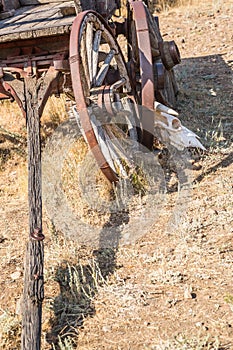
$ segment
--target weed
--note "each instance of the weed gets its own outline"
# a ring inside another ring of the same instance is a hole
[[[20,346],[20,342],[21,326],[20,321],[16,316],[11,314],[7,311],[1,310],[2,311],[2,315],[0,315],[0,327],[1,331],[0,336],[0,345],[1,349],[6,349],[6,350],[15,348],[15,346],[19,347]]]
[[[222,347],[220,348],[220,345],[218,339],[211,340],[209,334],[205,337],[199,337],[190,339],[185,336],[181,334],[180,334],[172,340],[165,341],[165,342],[162,341],[160,345],[156,345],[155,347],[152,347],[152,350],[205,350],[220,350],[223,349]]]
[[[72,350],[76,349],[76,346],[75,346],[73,341],[71,337],[68,337],[64,338],[64,340],[60,337],[58,337],[58,343],[56,347],[54,344],[52,345],[54,350]]]
[[[231,294],[227,294],[224,299],[224,301],[228,304],[229,304],[231,310],[233,311],[233,295]]]
[[[224,301],[229,304],[233,305],[233,295],[229,294],[228,294],[224,297]]]

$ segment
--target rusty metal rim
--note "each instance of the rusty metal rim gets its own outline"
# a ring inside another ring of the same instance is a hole
[[[99,145],[92,126],[89,115],[87,107],[84,93],[82,83],[80,68],[80,63],[81,59],[79,50],[81,37],[81,32],[82,26],[86,16],[89,14],[93,14],[98,19],[108,32],[112,35],[111,29],[105,21],[97,12],[93,11],[84,11],[77,16],[74,21],[72,27],[70,37],[70,57],[69,59],[70,63],[71,77],[74,94],[77,107],[79,114],[81,124],[86,136],[88,143],[95,158],[100,168],[109,181],[115,183],[118,181],[118,177],[107,162],[105,158]],[[118,54],[120,54],[123,62],[125,62],[119,46],[115,39],[114,40],[118,49]]]
[[[133,16],[135,23],[139,54],[140,67],[141,83],[141,97],[142,105],[149,109],[153,110],[154,106],[154,83],[153,62],[152,57],[150,40],[148,23],[147,22],[147,17],[144,3],[141,1],[131,1],[130,6],[132,10]],[[149,123],[149,130],[146,128],[143,133],[142,142],[146,147],[150,149],[153,145],[154,122],[152,119]],[[148,120],[144,123],[142,119],[142,124],[148,125]]]
[[[22,111],[23,117],[27,118],[26,117],[26,112],[24,108],[23,104],[20,98],[14,88],[7,82],[3,81],[2,84],[2,85],[6,91],[11,95],[9,96],[12,96],[18,105],[21,111]]]

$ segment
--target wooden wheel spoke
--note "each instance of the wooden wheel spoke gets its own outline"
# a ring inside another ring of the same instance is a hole
[[[96,117],[96,116],[92,114],[91,117],[92,126],[97,139],[103,153],[107,162],[110,166],[113,169],[117,169],[116,168],[121,170],[121,173],[124,172],[124,176],[126,176],[126,174],[121,164],[119,154],[119,149],[115,146],[114,145],[112,138],[109,134],[109,130],[107,128],[107,124],[103,127]]]
[[[88,59],[87,55],[85,37],[82,37],[80,47],[80,54],[82,61],[82,69],[85,76],[85,81],[83,85],[83,87],[85,90],[85,94],[88,95],[88,91],[90,90],[91,85],[89,72],[88,65]]]
[[[93,24],[92,22],[88,22],[86,28],[86,42],[87,58],[88,68],[89,72],[90,84],[92,84],[93,78]]]
[[[102,85],[105,78],[107,74],[112,60],[115,54],[115,50],[113,49],[111,49],[109,53],[107,55],[102,66],[101,67],[96,77],[96,86],[99,87]]]
[[[95,33],[93,44],[92,60],[92,64],[93,80],[92,82],[95,84],[98,68],[99,50],[101,39],[102,32],[101,30],[97,30]]]
[[[111,87],[111,89],[112,93],[117,91],[117,89],[118,89],[126,84],[126,80],[124,77],[114,83]]]

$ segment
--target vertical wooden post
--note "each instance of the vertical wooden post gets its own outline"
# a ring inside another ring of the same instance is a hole
[[[41,151],[40,128],[40,119],[38,95],[39,91],[36,77],[25,78],[25,88],[26,106],[25,106],[27,122],[28,148],[28,190],[29,212],[29,239],[26,252],[24,279],[24,285],[22,309],[22,327],[21,350],[40,350],[41,344],[42,303],[44,298],[44,281],[43,274],[44,252],[42,228],[42,199],[41,176]]]

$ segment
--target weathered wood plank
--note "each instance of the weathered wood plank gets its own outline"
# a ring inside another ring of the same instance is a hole
[[[26,16],[26,15],[23,10],[18,10],[13,17],[9,18],[10,19],[1,20],[0,23],[0,29],[10,25],[10,24],[14,24],[16,22],[20,19]]]
[[[60,3],[62,2],[63,3],[67,1],[61,0],[21,0],[20,2],[22,6],[33,5],[38,5],[50,3],[54,3],[55,1],[55,3],[60,2]]]
[[[74,5],[73,1],[66,2],[62,3],[57,1],[52,4],[46,4],[38,6],[30,7],[31,8],[25,7],[23,12],[21,7],[21,9],[16,10],[16,14],[13,18],[1,21],[0,22],[0,43],[3,42],[19,40],[42,36],[53,35],[59,34],[68,32],[66,26],[70,24],[71,25],[76,14]],[[48,31],[48,27],[60,27],[60,29]],[[33,32],[38,30],[40,31],[37,33]]]
[[[27,247],[25,263],[24,281],[22,329],[22,337],[21,350],[40,350],[41,340],[41,330],[42,304],[44,297],[44,280],[43,273],[44,251],[43,242],[32,238],[35,232],[40,232],[42,229],[42,210],[41,165],[41,151],[40,128],[40,117],[38,107],[38,91],[36,78],[25,78],[26,114],[27,118],[28,144],[28,190],[29,212],[29,241]]]
[[[75,16],[76,14],[76,10],[74,5],[69,5],[65,6],[63,5],[59,7],[59,11],[60,11],[63,17],[70,16]]]
[[[23,318],[22,331],[21,350],[41,350],[41,329],[42,307],[42,302],[44,297],[43,282],[43,269],[44,251],[43,242],[35,241],[30,240],[27,246],[25,264],[24,292],[23,305]]]
[[[65,22],[69,22],[65,25],[61,25],[51,28],[52,27],[38,29],[36,30],[31,30],[23,32],[18,32],[6,34],[1,36],[1,33],[0,36],[0,43],[8,42],[12,41],[21,40],[31,39],[41,37],[52,36],[57,35],[66,34],[70,33],[72,22],[73,21],[69,21],[65,20]]]
[[[49,26],[54,27],[57,25],[59,26],[61,24],[61,20],[63,21],[62,15],[60,14],[58,10],[56,10],[48,12],[48,17],[44,19],[44,16],[37,16],[37,19],[32,20],[31,17],[27,16],[27,17],[22,19],[22,24],[21,21],[20,21],[11,26],[6,27],[0,31],[1,36],[2,35],[9,34],[9,32],[13,31],[15,35],[15,33],[24,33],[29,32],[33,30],[44,28],[45,26]],[[35,18],[35,15],[32,16]],[[59,22],[56,21],[59,20]]]
[[[42,22],[43,20],[47,20],[51,17],[58,14],[58,9],[50,9],[52,10],[48,10],[45,12],[40,11],[35,14],[34,13],[26,14],[28,15],[20,19],[15,23],[16,27],[22,31],[25,31],[29,29],[34,25],[38,23],[38,24]],[[9,30],[11,28],[5,28]]]
[[[44,21],[43,24],[43,29],[44,31],[48,29],[59,27],[60,27],[60,20],[55,18],[53,18],[48,21]],[[64,19],[63,24],[65,25],[69,25],[70,23],[70,19],[68,18],[66,19]],[[33,29],[36,33],[39,29],[40,31],[40,26],[38,24],[34,26]]]
[[[47,12],[45,11],[50,10],[52,9],[58,5],[62,6],[60,5],[62,4],[55,2],[57,3],[50,4],[52,3],[48,4],[43,4],[43,6],[38,6],[32,5],[32,8],[28,10],[28,6],[24,7],[23,7],[26,14],[30,14],[34,13],[35,14],[39,12]]]

